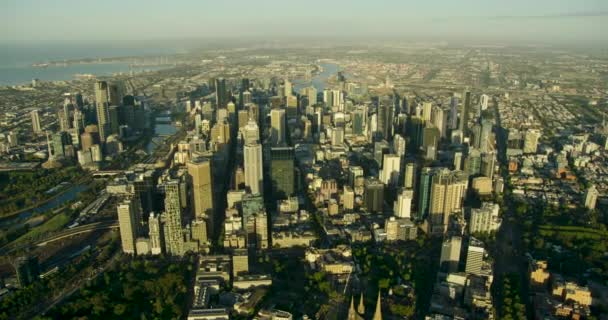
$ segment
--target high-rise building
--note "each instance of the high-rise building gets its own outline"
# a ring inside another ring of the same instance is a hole
[[[481,154],[478,149],[472,148],[471,148],[465,160],[464,167],[464,171],[470,176],[476,176],[480,174],[481,172],[482,158]]]
[[[481,123],[481,129],[479,142],[479,146],[478,146],[481,152],[488,152],[492,150],[493,150],[492,127],[493,125],[491,121],[486,119],[483,119]]]
[[[412,161],[410,161],[405,164],[404,186],[404,188],[409,189],[411,190],[415,188],[416,174],[416,163]]]
[[[599,197],[599,192],[596,187],[595,185],[591,185],[588,189],[585,194],[585,207],[590,210],[591,210],[595,209],[598,197]]]
[[[216,104],[217,108],[226,108],[229,98],[226,86],[226,80],[223,78],[219,78],[215,79],[215,84]]]
[[[466,194],[468,183],[468,179],[465,173],[461,171],[451,171],[448,169],[444,168],[439,170],[434,175],[432,180],[429,210],[429,222],[431,233],[435,234],[440,233],[444,233],[447,229],[450,215],[462,209],[463,200]]]
[[[164,230],[166,252],[171,255],[182,256],[185,252],[182,219],[182,206],[180,186],[180,181],[176,179],[171,179],[163,183],[161,187],[164,191],[165,195],[164,203],[165,211],[164,215],[165,219]]]
[[[110,119],[109,108],[109,99],[108,86],[107,82],[103,81],[97,81],[94,88],[96,101],[97,120],[99,132],[100,140],[101,142],[105,142],[111,131]]]
[[[286,142],[285,139],[286,130],[285,111],[284,109],[272,109],[270,113],[271,119],[271,143],[275,146],[284,144]]]
[[[422,119],[427,122],[430,122],[432,118],[432,107],[433,107],[431,102],[423,102],[422,107]]]
[[[434,126],[438,129],[439,133],[440,138],[445,138],[447,135],[447,123],[448,125],[447,113],[439,106],[433,106],[432,111],[431,120]]]
[[[367,111],[365,107],[361,107],[354,110],[353,112],[352,127],[352,131],[354,135],[364,135],[367,121]]]
[[[470,111],[471,96],[471,92],[469,91],[465,91],[463,98],[464,100],[462,104],[462,109],[460,117],[461,117],[459,125],[459,129],[465,136],[468,128],[468,115]]]
[[[488,108],[489,100],[489,96],[485,94],[482,94],[480,97],[480,107],[482,111],[484,111]]]
[[[156,255],[162,254],[164,250],[164,242],[163,227],[161,221],[161,217],[153,212],[151,212],[148,221],[149,234],[151,254]]]
[[[120,232],[122,248],[123,252],[129,254],[136,254],[136,240],[138,236],[139,226],[139,219],[141,216],[141,208],[139,202],[134,198],[125,198],[117,205],[117,209]]]
[[[261,144],[257,143],[250,143],[244,145],[244,164],[245,180],[245,184],[250,190],[252,194],[263,194],[263,169],[262,148]]]
[[[480,233],[487,233],[495,231],[499,228],[501,222],[498,216],[500,208],[498,204],[493,203],[489,202],[483,202],[481,208],[472,208],[469,221],[469,234]]]
[[[431,190],[432,178],[434,173],[433,169],[428,167],[424,167],[421,171],[417,198],[418,196],[417,216],[417,220],[421,220],[426,218],[428,214],[429,210],[429,205]]]
[[[207,235],[214,236],[213,228],[215,222],[213,180],[213,176],[212,161],[206,158],[192,159],[187,165],[188,171],[190,178],[192,194],[194,206],[194,214],[197,219],[202,219],[207,221]]]
[[[399,155],[393,154],[385,154],[383,160],[383,164],[380,175],[380,179],[384,184],[393,186],[397,186],[400,182],[401,158]]]
[[[39,133],[42,131],[41,126],[39,114],[39,110],[35,110],[31,111],[32,126],[34,134],[35,133]]]
[[[532,154],[537,152],[538,146],[538,142],[541,135],[539,130],[533,129],[528,129],[525,134],[523,149],[523,153],[528,153]]]
[[[293,88],[292,84],[288,79],[284,79],[284,83],[283,88],[284,89],[283,94],[284,97],[288,97],[293,95]]]
[[[271,170],[270,174],[272,182],[273,197],[276,199],[285,199],[295,193],[294,157],[294,149],[291,147],[271,147]]]
[[[458,267],[460,260],[461,247],[462,243],[462,238],[459,236],[453,236],[448,238],[443,242],[441,251],[440,262],[440,267],[443,271],[450,272],[454,272],[458,271]]]
[[[378,106],[377,125],[377,130],[381,136],[384,140],[388,141],[392,140],[393,124],[393,99],[389,97],[384,97],[386,98],[381,99]]]
[[[365,182],[365,198],[364,202],[367,210],[375,213],[382,212],[383,208],[384,198],[384,184],[380,181],[376,179],[370,179]]]
[[[394,206],[394,213],[396,217],[401,218],[411,218],[411,206],[413,198],[413,190],[403,189],[396,199]]]
[[[326,88],[323,92],[323,101],[326,107],[331,107],[334,105],[333,100],[333,94],[331,90]]]
[[[449,129],[453,130],[458,128],[458,97],[452,95],[450,103],[449,125]]]
[[[241,131],[243,136],[244,144],[258,143],[260,139],[259,128],[257,124],[254,120],[250,119],[247,123],[247,125],[242,128],[241,127]]]
[[[472,237],[469,239],[469,243],[467,251],[465,270],[466,274],[480,274],[482,269],[484,254],[485,256],[485,250],[482,242]]]

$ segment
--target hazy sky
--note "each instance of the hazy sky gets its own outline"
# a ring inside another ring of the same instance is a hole
[[[325,37],[350,37],[361,38],[380,37],[423,40],[460,40],[506,42],[514,41],[523,42],[571,42],[608,44],[608,0],[602,0],[350,0],[307,0],[303,1],[281,0],[161,0],[0,0],[0,42],[27,42],[68,40],[81,41],[120,40],[150,40],[235,37],[244,38],[256,37],[281,38],[292,36]]]

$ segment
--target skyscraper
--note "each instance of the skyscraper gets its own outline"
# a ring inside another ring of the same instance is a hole
[[[295,190],[294,184],[295,180],[294,169],[294,149],[291,147],[271,147],[271,175],[273,195],[276,199],[285,199],[294,194]]]
[[[421,171],[418,192],[417,220],[421,220],[426,218],[428,214],[431,188],[432,179],[433,173],[433,169],[428,167],[424,167]]]
[[[450,105],[449,124],[449,128],[453,130],[458,128],[458,99],[455,95],[451,97]]]
[[[445,272],[454,272],[458,271],[458,267],[460,260],[461,247],[462,239],[460,236],[453,236],[444,240],[442,246],[440,258],[440,268]]]
[[[292,96],[293,92],[293,87],[291,82],[287,79],[285,79],[284,82],[284,90],[283,95],[284,97],[288,97]]]
[[[393,111],[393,99],[389,97],[385,97],[380,100],[378,107],[377,124],[377,130],[380,134],[383,139],[388,141],[392,140]]]
[[[139,201],[131,197],[123,199],[117,206],[118,217],[121,239],[122,249],[124,253],[131,254],[136,254],[136,240],[138,235],[140,211],[141,209]]]
[[[483,260],[485,254],[485,250],[482,242],[472,237],[469,239],[469,243],[467,251],[465,270],[466,274],[480,274],[481,270],[482,270]]]
[[[244,162],[245,180],[245,184],[250,190],[252,194],[263,194],[263,170],[262,147],[259,143],[250,143],[244,145]]]
[[[462,105],[462,109],[460,117],[461,117],[460,121],[459,126],[460,131],[466,136],[466,134],[468,126],[468,114],[470,110],[471,96],[471,92],[469,91],[465,91],[464,96],[464,100]]]
[[[365,182],[365,196],[364,200],[366,209],[370,212],[382,212],[383,208],[384,198],[384,184],[380,181],[376,179],[370,179]]]
[[[401,218],[411,218],[411,205],[413,198],[413,191],[411,190],[403,189],[395,202],[394,207],[394,213],[396,217]]]
[[[523,153],[530,153],[532,154],[537,152],[538,147],[538,143],[540,136],[541,135],[539,130],[533,129],[528,129],[525,134],[523,150]]]
[[[273,146],[281,145],[285,143],[285,132],[286,134],[285,125],[286,125],[285,118],[285,109],[272,109],[270,113],[271,119],[271,142]]]
[[[444,168],[439,170],[433,177],[431,187],[431,193],[429,211],[429,223],[432,234],[442,233],[446,231],[450,215],[455,212],[461,210],[468,183],[468,179],[465,173],[461,171],[451,171],[448,169]]]
[[[153,212],[151,212],[148,220],[149,232],[150,245],[151,253],[155,255],[161,254],[164,250],[164,242],[163,227],[161,221],[161,217]]]
[[[226,80],[223,78],[218,78],[216,79],[215,80],[215,84],[216,104],[218,109],[221,108],[226,108],[229,99],[226,87]]]
[[[400,180],[401,157],[395,154],[385,154],[383,160],[383,164],[380,175],[380,179],[384,184],[393,186],[397,186]]]
[[[97,81],[94,88],[96,101],[97,120],[99,132],[100,141],[105,142],[111,131],[110,121],[109,106],[109,101],[108,86],[107,82],[103,81]]]
[[[208,159],[204,158],[200,158],[189,161],[187,165],[189,175],[192,188],[192,195],[194,199],[194,214],[197,219],[202,219],[207,221],[207,234],[213,237],[213,229],[215,220],[213,188],[212,162]]]
[[[39,110],[36,109],[36,110],[31,111],[31,115],[33,132],[35,133],[39,133],[42,131],[41,127],[39,114]]]
[[[165,224],[164,229],[166,250],[168,254],[173,255],[180,256],[185,253],[182,221],[181,212],[182,208],[181,204],[180,189],[180,181],[176,179],[172,179],[163,183],[162,188],[165,193],[164,205],[165,207]]]
[[[595,185],[591,185],[588,189],[585,194],[585,207],[590,210],[591,210],[595,209],[598,197],[599,197],[599,192],[596,187]]]
[[[406,163],[405,168],[404,183],[404,187],[407,189],[413,189],[415,188],[416,174],[416,163],[412,161]]]
[[[358,135],[364,135],[367,121],[367,111],[364,106],[353,111],[352,128],[352,130],[353,134]]]
[[[431,102],[423,102],[422,107],[422,118],[423,120],[428,122],[431,121],[432,117],[432,107],[433,107]]]

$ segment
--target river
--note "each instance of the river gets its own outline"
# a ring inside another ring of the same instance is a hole
[[[0,219],[0,227],[4,228],[6,226],[13,225],[16,221],[26,220],[30,218],[34,215],[46,212],[60,207],[66,203],[74,200],[77,198],[78,194],[88,189],[88,185],[84,184],[79,184],[68,187],[70,188],[59,195],[45,203],[39,206],[22,212],[16,215],[11,216]]]
[[[171,118],[169,114],[161,114],[155,118],[154,129],[154,135],[151,140],[146,146],[145,149],[146,153],[150,154],[153,153],[157,146],[163,143],[165,139],[177,133],[177,129],[173,123]]]
[[[335,75],[340,69],[339,65],[332,63],[320,63],[319,65],[323,70],[319,73],[313,76],[311,80],[301,79],[296,79],[293,81],[296,92],[305,87],[312,85],[318,92],[322,92],[325,88],[328,80],[331,76]]]

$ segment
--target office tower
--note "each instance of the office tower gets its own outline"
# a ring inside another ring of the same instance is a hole
[[[262,211],[247,217],[246,224],[246,229],[248,236],[248,245],[258,250],[265,249],[269,247],[268,229],[268,219],[267,215],[265,211]]]
[[[65,117],[65,113],[62,111],[58,111],[57,113],[57,117],[60,128],[60,131],[67,131],[70,129],[69,120],[69,119]]]
[[[387,141],[383,140],[374,143],[374,158],[379,167],[382,167],[383,163],[384,155],[388,154],[390,151],[390,147]]]
[[[492,150],[493,150],[492,131],[492,129],[493,125],[491,121],[486,119],[483,119],[481,125],[480,143],[479,146],[481,152],[488,152]]]
[[[161,217],[153,212],[151,212],[148,220],[149,234],[151,254],[156,255],[161,254],[164,250],[164,244],[163,227],[161,223]]]
[[[136,240],[138,236],[139,226],[141,214],[141,208],[139,203],[136,198],[125,198],[117,205],[117,209],[120,232],[122,248],[123,252],[129,254],[136,254]]]
[[[246,126],[250,119],[249,120],[249,115],[247,110],[240,110],[237,112],[237,116],[238,128],[239,130],[245,126]]]
[[[76,109],[73,114],[73,119],[72,126],[77,133],[79,134],[83,131],[84,125],[84,115],[80,110]]]
[[[416,166],[415,162],[411,161],[406,163],[405,168],[404,183],[404,187],[407,189],[414,189],[415,187],[416,175]]]
[[[215,81],[216,106],[216,108],[225,108],[227,105],[229,99],[228,94],[226,87],[226,80],[223,78],[216,78]]]
[[[108,105],[113,105],[117,106],[120,105],[122,98],[122,83],[112,83],[108,84],[107,89]]]
[[[94,88],[96,101],[97,121],[99,131],[100,141],[105,142],[111,131],[110,122],[109,107],[108,84],[104,81],[97,81]]]
[[[454,161],[453,159],[454,170],[462,170],[463,155],[462,151],[458,151],[454,152]]]
[[[493,203],[489,202],[483,202],[481,208],[472,208],[469,221],[469,234],[480,233],[488,233],[497,230],[500,225],[500,220],[498,216],[500,208],[498,204]]]
[[[324,89],[323,94],[323,101],[326,107],[331,107],[334,105],[333,98],[333,94],[331,90],[329,89]]]
[[[365,182],[365,196],[364,201],[367,211],[377,213],[382,212],[383,208],[384,198],[384,184],[380,181],[376,179],[370,179]]]
[[[482,175],[491,179],[494,177],[494,172],[496,164],[496,155],[494,152],[490,152],[483,155],[481,161],[481,168],[480,172]]]
[[[588,189],[585,194],[585,207],[590,210],[594,210],[596,206],[597,200],[599,196],[599,192],[596,187],[595,185],[591,185]]]
[[[39,114],[39,110],[35,110],[31,111],[32,126],[34,134],[35,133],[39,133],[42,131],[41,127]]]
[[[380,100],[378,108],[377,121],[377,130],[383,139],[388,141],[392,140],[392,136],[393,128],[392,129],[393,121],[393,100],[389,97],[385,97]]]
[[[393,149],[395,153],[403,159],[406,153],[406,141],[401,134],[395,134],[393,138]]]
[[[422,119],[427,122],[430,122],[432,118],[432,107],[433,107],[431,102],[423,102],[422,107]]]
[[[317,104],[317,91],[315,87],[311,86],[309,87],[308,87],[306,91],[307,91],[306,95],[308,99],[308,104],[311,106],[313,106]]]
[[[52,137],[53,156],[58,157],[65,157],[67,156],[66,151],[66,147],[71,144],[71,136],[66,132],[61,131],[63,132],[58,132],[53,134]]]
[[[285,199],[295,193],[295,180],[294,155],[294,149],[291,147],[271,147],[271,173],[273,196],[277,199]]]
[[[211,129],[210,134],[210,141],[217,145],[225,145],[230,143],[231,135],[230,124],[226,122],[219,122],[214,125]]]
[[[163,183],[162,188],[165,194],[164,204],[165,210],[164,216],[165,218],[164,230],[166,252],[171,255],[180,256],[185,253],[183,231],[182,220],[181,216],[182,212],[180,185],[180,181],[176,179],[172,179]]]
[[[467,90],[464,94],[464,100],[462,106],[461,118],[460,120],[459,129],[465,136],[468,128],[468,114],[470,109],[471,97],[471,92]]]
[[[345,210],[353,210],[354,208],[355,198],[355,194],[353,188],[349,186],[344,186],[344,189],[342,195],[342,203]]]
[[[449,125],[449,129],[453,130],[458,128],[458,99],[456,96],[452,96],[451,99],[450,104]]]
[[[424,167],[421,171],[418,191],[418,195],[417,220],[421,220],[426,218],[428,214],[429,208],[430,195],[431,191],[432,177],[434,173],[432,169],[428,167]]]
[[[16,259],[15,263],[15,267],[17,279],[20,288],[24,288],[31,284],[39,279],[40,275],[40,270],[39,265],[38,258],[34,256],[24,256]]]
[[[460,260],[461,247],[462,243],[462,238],[459,236],[452,236],[443,241],[442,246],[440,258],[440,267],[442,271],[452,273],[458,271],[458,267]]]
[[[538,147],[538,143],[540,136],[541,135],[539,130],[533,129],[528,129],[525,134],[523,150],[523,153],[530,153],[532,154],[537,152]]]
[[[358,166],[351,166],[353,167],[349,167],[350,174],[349,177],[349,184],[354,187],[355,181],[358,177],[363,177],[364,175],[364,170],[362,167]]]
[[[261,144],[257,143],[250,143],[244,145],[244,162],[245,180],[245,184],[250,190],[252,194],[263,194],[263,171],[262,148]]]
[[[484,111],[488,108],[489,100],[489,96],[485,94],[482,94],[480,97],[480,107],[482,111]]]
[[[464,167],[464,171],[470,176],[475,176],[480,174],[481,173],[481,169],[482,159],[481,154],[478,149],[471,148],[468,155],[465,160]]]
[[[250,119],[247,124],[247,125],[242,128],[241,131],[243,137],[244,143],[245,144],[258,143],[260,139],[259,128],[257,124],[254,120]]]
[[[485,250],[482,242],[472,237],[469,240],[469,244],[467,250],[466,262],[465,269],[466,274],[480,274],[482,269],[484,254],[485,256]]]
[[[447,135],[447,114],[442,108],[438,106],[433,106],[432,111],[431,121],[436,128],[437,128],[439,132],[439,136],[444,139]]]
[[[358,108],[353,112],[352,127],[352,131],[354,135],[364,135],[367,121],[367,111],[365,107],[360,107],[362,108]]]
[[[232,270],[233,278],[238,275],[242,273],[249,273],[249,264],[248,253],[246,249],[234,249],[232,256]]]
[[[402,189],[402,190],[394,204],[394,215],[399,218],[411,218],[411,205],[413,198],[413,190]]]
[[[429,209],[429,221],[431,233],[435,234],[440,233],[444,233],[447,229],[450,215],[462,209],[463,200],[466,193],[468,183],[468,179],[465,173],[461,171],[451,171],[448,169],[444,168],[439,170],[434,174],[432,179]]]
[[[118,134],[119,132],[120,121],[119,118],[120,118],[119,114],[121,113],[120,108],[119,106],[115,105],[110,105],[108,108],[109,122],[110,134]]]
[[[285,109],[272,109],[270,113],[271,119],[271,143],[275,146],[280,145],[285,143],[286,124],[285,119]]]
[[[284,82],[284,87],[283,96],[285,97],[289,97],[293,95],[293,87],[291,82],[287,79],[285,79]]]
[[[384,184],[389,185],[394,187],[398,185],[400,181],[401,157],[395,154],[385,154],[383,160],[383,164],[380,175],[380,179]]]
[[[215,215],[214,208],[213,174],[212,161],[205,158],[192,159],[187,165],[188,171],[190,178],[192,194],[194,206],[194,215],[196,219],[201,219],[207,221],[207,231],[208,235],[213,236],[214,232]]]
[[[408,132],[407,136],[410,137],[410,143],[411,147],[410,148],[413,152],[417,152],[422,144],[423,140],[423,132],[425,127],[422,118],[414,116],[410,118],[407,124]]]
[[[344,142],[344,129],[341,127],[334,127],[331,132],[331,145],[334,146],[342,146]]]

